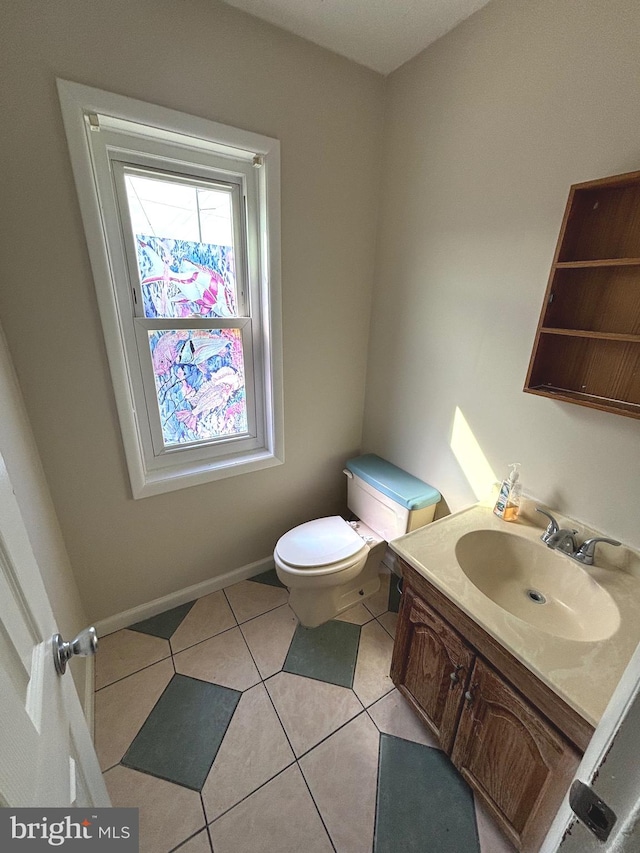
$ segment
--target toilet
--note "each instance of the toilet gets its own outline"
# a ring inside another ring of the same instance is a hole
[[[431,522],[441,495],[436,489],[374,454],[366,454],[347,461],[344,472],[347,477],[347,506],[358,520],[348,522],[340,516],[329,516],[306,522],[285,533],[277,542],[274,552],[274,560],[278,577],[290,592],[289,603],[304,627],[316,627],[377,592],[380,586],[379,569],[388,541]]]

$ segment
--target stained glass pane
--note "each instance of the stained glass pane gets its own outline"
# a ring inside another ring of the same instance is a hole
[[[248,431],[244,368],[241,334],[237,328],[216,330],[164,330],[148,332],[164,445],[171,446],[244,434]]]
[[[231,192],[225,189],[210,189],[166,179],[126,173],[125,180],[144,307],[144,316],[148,318],[219,318],[237,316],[236,279],[234,259]]]

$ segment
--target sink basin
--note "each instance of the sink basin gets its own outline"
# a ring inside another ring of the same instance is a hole
[[[592,642],[609,638],[620,626],[620,615],[616,604],[608,592],[591,577],[586,570],[566,556],[549,549],[542,543],[524,538],[516,534],[481,528],[462,535],[457,541],[455,552],[458,564],[469,580],[485,595],[505,610],[539,630],[563,639]]]

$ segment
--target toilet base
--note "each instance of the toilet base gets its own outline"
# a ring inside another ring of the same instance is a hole
[[[379,572],[383,548],[373,548],[362,570],[356,576],[346,583],[324,588],[290,588],[289,604],[295,613],[303,627],[314,628],[334,618],[356,604],[365,600],[377,592],[380,587]]]

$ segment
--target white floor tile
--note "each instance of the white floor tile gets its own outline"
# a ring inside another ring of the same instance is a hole
[[[357,717],[306,755],[300,761],[301,768],[335,847],[337,853],[371,853],[375,818],[378,766],[379,732],[365,712]]]
[[[399,613],[392,611],[387,611],[377,617],[378,621],[390,635],[391,637],[395,637],[395,635]]]
[[[436,748],[440,748],[438,742],[435,737],[412,709],[398,690],[396,688],[368,708],[368,712],[376,725],[381,732]]]
[[[215,853],[332,853],[333,848],[297,764],[293,765],[209,826]]]
[[[358,603],[341,614],[335,617],[336,620],[348,622],[353,624],[362,625],[370,621],[374,618],[370,611],[362,603]]]
[[[99,653],[96,658],[95,690],[99,689],[161,660],[170,656],[171,650],[167,640],[135,631],[124,629],[100,638]]]
[[[280,672],[269,679],[265,683],[296,755],[300,756],[362,711],[362,706],[351,689],[284,672]]]
[[[133,807],[139,809],[140,843],[140,853],[167,853],[206,825],[199,793],[183,787],[119,765],[106,772],[104,776],[113,807]]]
[[[224,589],[224,590],[238,623],[242,623],[288,602],[289,593],[287,589],[248,580],[240,582]]]
[[[393,640],[376,620],[368,623],[361,628],[361,633],[353,685],[353,690],[364,705],[368,706],[382,697],[394,687],[389,675],[393,649]]]
[[[293,762],[295,758],[264,686],[259,684],[244,693],[233,716],[202,791],[202,795],[208,822],[212,821],[250,794]]]
[[[189,648],[175,655],[174,660],[177,672],[192,677],[242,691],[260,682],[260,676],[240,630],[236,627]]]
[[[298,621],[294,613],[289,606],[286,604],[244,623],[240,627],[258,668],[261,676],[265,679],[281,670],[291,643]]]
[[[129,747],[174,674],[173,662],[168,658],[114,683],[98,691],[95,696],[95,745],[102,770],[106,770],[120,762]]]
[[[185,618],[171,637],[171,647],[174,654],[235,626],[236,621],[225,597],[224,592],[220,590],[198,599]]]

